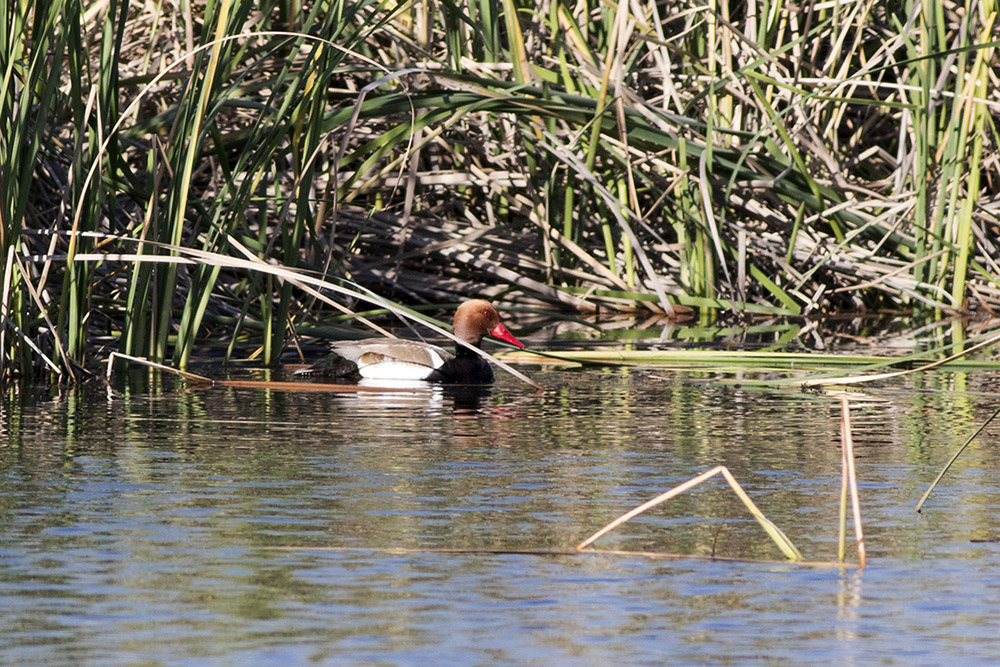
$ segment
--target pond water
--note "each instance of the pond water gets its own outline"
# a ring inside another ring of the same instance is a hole
[[[840,480],[839,399],[786,388],[740,385],[706,372],[526,369],[547,391],[540,394],[502,374],[494,388],[476,395],[437,389],[386,394],[323,394],[220,387],[198,389],[142,374],[116,380],[113,393],[97,385],[68,390],[10,389],[0,412],[0,599],[3,610],[0,663],[66,665],[485,664],[621,664],[794,662],[939,664],[950,657],[986,661],[1000,656],[1000,548],[997,516],[1000,486],[995,426],[971,444],[919,515],[913,506],[952,453],[994,410],[1000,390],[1000,373],[931,372],[869,387],[852,401],[861,499],[869,562],[865,569],[782,563],[782,555],[721,480],[712,481],[633,520],[598,541],[598,549],[677,553],[685,558],[571,552],[576,544],[621,513],[717,464],[725,464],[768,517],[788,535],[809,561],[835,561]]]

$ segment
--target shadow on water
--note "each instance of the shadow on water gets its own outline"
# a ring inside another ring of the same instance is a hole
[[[919,516],[912,506],[957,445],[995,407],[1000,379],[995,373],[928,373],[868,388],[853,415],[869,561],[862,573],[765,563],[716,562],[711,555],[772,561],[782,556],[723,484],[707,484],[632,521],[599,541],[601,547],[691,554],[702,559],[661,561],[631,557],[437,553],[431,549],[566,550],[617,515],[716,464],[726,465],[763,510],[812,561],[834,559],[839,481],[839,406],[836,398],[785,389],[741,386],[711,371],[559,370],[538,368],[529,373],[548,390],[538,394],[503,376],[492,388],[438,387],[379,394],[322,394],[225,387],[195,388],[144,373],[117,378],[113,394],[95,386],[61,391],[23,390],[0,406],[0,602],[6,611],[0,662],[59,664],[216,660],[227,662],[313,661],[519,663],[559,660],[643,663],[716,660],[887,659],[927,661],[957,653],[970,657],[996,656],[1000,643],[991,629],[998,610],[992,582],[1000,559],[994,518],[1000,501],[997,452],[987,445],[973,445]]]

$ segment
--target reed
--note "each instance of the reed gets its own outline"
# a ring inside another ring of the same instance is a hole
[[[613,365],[660,369],[667,368],[712,369],[719,373],[755,371],[763,373],[786,372],[787,378],[768,377],[760,380],[741,376],[740,383],[746,385],[790,385],[813,388],[871,383],[922,372],[945,366],[953,370],[994,369],[1000,367],[1000,361],[971,358],[974,353],[996,346],[1000,341],[1000,333],[991,331],[901,356],[881,356],[812,352],[791,352],[778,349],[766,350],[639,349],[601,349],[561,351],[557,353],[528,350],[512,350],[499,353],[500,358],[510,363],[537,363],[546,361],[574,365]],[[689,331],[687,336],[693,337],[694,331]]]
[[[965,441],[955,452],[938,474],[921,497],[915,507],[916,513],[921,513],[923,506],[931,494],[948,471],[966,449],[1000,413],[1000,408],[997,408]]]
[[[760,511],[726,467],[720,465],[712,468],[636,507],[615,519],[581,542],[575,547],[578,553],[589,547],[600,538],[636,516],[663,503],[716,476],[722,476],[736,495],[789,561],[801,561],[804,557],[785,534]]]
[[[991,194],[999,177],[996,0],[917,2],[819,7],[791,5],[615,3],[505,0],[501,3],[307,3],[295,11],[285,3],[221,0],[176,12],[165,5],[0,2],[0,249],[6,263],[3,350],[5,373],[75,375],[99,336],[113,336],[121,352],[185,368],[198,339],[253,339],[264,362],[277,362],[294,327],[325,314],[327,306],[291,283],[224,265],[159,262],[76,262],[80,254],[168,255],[186,247],[225,256],[236,251],[224,238],[236,239],[260,260],[332,279],[346,278],[399,302],[443,302],[474,292],[502,302],[572,309],[634,309],[671,313],[680,304],[698,308],[704,321],[729,313],[795,314],[882,307],[946,312],[1000,308],[998,213]]]
[[[841,396],[841,439],[842,461],[842,481],[840,499],[838,555],[838,562],[844,563],[846,558],[846,528],[848,509],[848,497],[850,500],[852,521],[854,528],[859,570],[866,566],[866,550],[860,510],[860,503],[854,454],[850,404],[847,396]]]

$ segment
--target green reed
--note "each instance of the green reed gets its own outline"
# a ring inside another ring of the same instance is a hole
[[[35,347],[66,371],[87,360],[96,338],[111,336],[121,352],[186,367],[198,341],[252,339],[267,364],[278,360],[293,326],[311,317],[312,298],[290,283],[209,263],[73,261],[93,251],[171,256],[177,246],[230,255],[233,237],[266,261],[335,278],[359,272],[383,293],[440,301],[441,287],[412,282],[413,272],[473,278],[563,304],[584,296],[604,304],[670,311],[679,302],[702,309],[783,314],[868,307],[962,309],[970,297],[988,306],[1000,301],[987,191],[998,178],[996,104],[988,95],[996,77],[995,0],[802,7],[781,2],[684,4],[543,2],[250,4],[241,0],[217,0],[177,15],[165,5],[0,2],[0,223],[0,249],[19,255],[6,276],[4,361],[25,374],[43,367]],[[453,229],[455,242],[488,225],[504,247],[469,242],[467,253],[422,254],[409,239],[430,225]],[[344,232],[344,214],[360,209],[370,222]],[[395,217],[397,228],[373,237],[382,212]]]

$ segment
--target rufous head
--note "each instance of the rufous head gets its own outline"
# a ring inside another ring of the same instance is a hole
[[[509,343],[523,349],[525,347],[503,324],[495,307],[487,301],[479,299],[465,301],[457,310],[454,317],[454,332],[457,337],[470,344],[478,346],[483,336],[488,335],[492,337]]]

